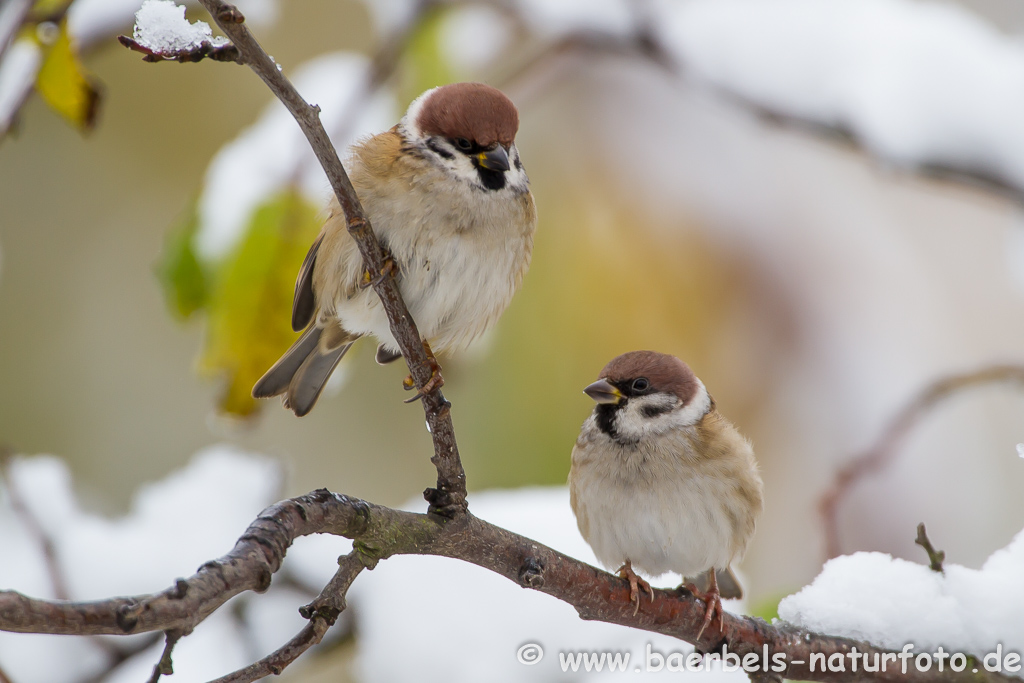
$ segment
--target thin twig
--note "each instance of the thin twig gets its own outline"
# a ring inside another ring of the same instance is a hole
[[[225,62],[240,62],[240,57],[236,48],[232,44],[215,45],[208,41],[204,41],[199,45],[192,48],[173,51],[159,51],[142,44],[127,36],[121,34],[117,40],[124,46],[134,51],[144,54],[143,60],[148,62],[171,61],[182,63],[198,62],[207,59]]]
[[[173,665],[171,655],[176,644],[184,634],[180,631],[168,631],[166,634],[165,645],[158,663],[154,667],[149,683],[158,683],[161,676],[169,676],[173,674]]]
[[[6,674],[0,666],[0,683],[12,683],[11,679]]]
[[[249,666],[217,679],[210,683],[249,683],[270,675],[278,675],[289,665],[310,648],[320,643],[327,632],[335,623],[346,607],[346,595],[353,581],[366,566],[358,552],[354,551],[348,555],[340,559],[338,571],[316,599],[299,611],[309,622],[299,633],[276,651]]]
[[[945,552],[940,550],[935,549],[927,535],[926,528],[924,523],[919,523],[917,527],[917,536],[914,542],[921,546],[926,552],[928,556],[930,569],[936,572],[943,573],[943,562],[945,558]]]
[[[837,516],[839,506],[855,485],[869,474],[888,467],[898,454],[898,448],[911,429],[938,404],[964,390],[993,383],[1008,382],[1024,386],[1024,366],[999,364],[969,373],[947,376],[931,384],[902,409],[884,430],[874,445],[856,457],[839,470],[831,486],[821,497],[819,504],[824,526],[827,558],[837,557],[841,552]]]

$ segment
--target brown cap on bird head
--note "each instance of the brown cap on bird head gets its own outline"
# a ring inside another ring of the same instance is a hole
[[[416,124],[423,135],[437,135],[448,138],[465,138],[487,149],[497,142],[506,148],[513,143],[518,129],[518,112],[511,100],[501,91],[482,83],[456,83],[439,87],[426,93],[424,102],[416,118]]]
[[[687,364],[674,356],[657,352],[643,350],[625,353],[611,360],[600,373],[599,378],[607,380],[612,383],[627,381],[642,377],[646,378],[655,391],[675,394],[683,404],[687,404],[694,396],[698,390],[698,379]]]

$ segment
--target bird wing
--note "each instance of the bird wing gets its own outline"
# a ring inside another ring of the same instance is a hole
[[[293,330],[298,331],[307,327],[312,319],[316,306],[316,302],[313,287],[313,274],[317,256],[326,231],[322,231],[308,251],[301,266],[297,277],[293,301],[292,320]]]

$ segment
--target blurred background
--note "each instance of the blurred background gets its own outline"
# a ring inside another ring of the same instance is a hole
[[[306,73],[307,99],[328,102],[333,88],[346,93],[325,116],[337,143],[391,126],[423,89],[454,80],[482,80],[504,89],[520,109],[519,145],[541,216],[531,271],[496,330],[463,355],[441,360],[470,490],[564,484],[573,442],[593,403],[580,391],[612,356],[644,347],[683,357],[709,387],[720,409],[753,441],[766,483],[766,511],[743,565],[752,605],[770,605],[814,578],[827,554],[819,501],[841,467],[873,444],[900,409],[936,379],[1001,363],[1024,363],[1024,8],[1017,0],[838,2],[816,10],[807,2],[400,2],[294,0],[248,8],[258,38],[290,77],[326,53],[351,52]],[[371,343],[361,343],[345,360],[343,381],[302,420],[272,402],[248,406],[243,393],[287,344],[291,284],[326,191],[286,121],[275,125],[270,93],[248,69],[232,64],[148,64],[115,43],[114,35],[130,31],[133,7],[79,39],[83,70],[101,86],[96,125],[84,134],[35,95],[28,97],[0,151],[0,440],[18,453],[53,453],[67,461],[84,504],[106,515],[123,514],[136,487],[179,468],[203,447],[224,441],[285,462],[284,496],[324,487],[390,505],[403,504],[435,481],[422,410],[401,404],[404,366],[377,367]],[[924,416],[901,444],[891,466],[858,482],[837,510],[839,551],[877,550],[923,562],[913,540],[920,521],[950,561],[975,567],[1020,531],[1024,517],[1024,466],[1015,446],[1024,441],[1024,391],[997,382],[957,394]],[[263,276],[283,281],[277,300],[234,309],[222,286],[259,208],[294,190],[308,225],[295,262],[269,264]],[[181,304],[197,272],[204,292]]]

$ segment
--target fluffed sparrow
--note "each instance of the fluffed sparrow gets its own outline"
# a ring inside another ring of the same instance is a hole
[[[716,409],[706,388],[685,363],[673,356],[650,351],[634,351],[614,358],[601,372],[598,380],[583,390],[598,404],[585,423],[573,449],[569,479],[571,504],[582,536],[589,543],[599,561],[630,581],[631,597],[639,609],[639,587],[654,596],[649,584],[634,573],[634,567],[652,576],[672,571],[693,579],[705,573],[709,587],[705,593],[690,583],[687,588],[707,603],[701,635],[717,613],[721,616],[721,595],[740,598],[739,591],[719,591],[716,574],[735,580],[728,572],[730,564],[742,557],[763,507],[763,486],[751,445]]]
[[[518,129],[518,111],[502,92],[481,83],[458,83],[431,89],[414,100],[397,126],[354,145],[345,166],[377,237],[388,253],[404,300],[430,350],[444,353],[463,348],[494,324],[518,289],[529,265],[536,222],[536,208],[514,140]],[[361,256],[346,227],[346,219],[335,198],[329,206],[329,217],[302,265],[295,286],[292,327],[306,332],[254,386],[253,397],[283,396],[284,404],[300,417],[311,410],[331,372],[354,341],[369,334],[378,339],[377,362],[386,363],[401,357],[379,298],[369,287]]]

